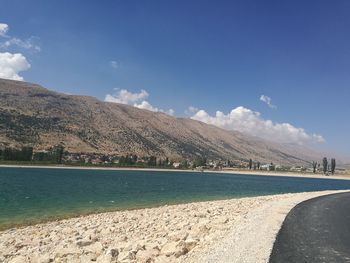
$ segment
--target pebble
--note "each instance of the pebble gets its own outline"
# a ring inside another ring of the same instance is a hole
[[[6,258],[5,262],[15,263],[38,262],[87,262],[94,261],[99,263],[136,262],[182,262],[185,255],[189,254],[196,248],[203,248],[212,241],[224,236],[240,215],[245,215],[251,210],[258,207],[263,203],[281,198],[281,195],[203,202],[193,203],[127,211],[110,212],[69,219],[15,229],[11,229],[0,232],[0,261]]]

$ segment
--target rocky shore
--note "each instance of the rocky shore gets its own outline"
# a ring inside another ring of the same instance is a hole
[[[277,195],[236,199],[193,203],[127,211],[112,212],[92,215],[47,223],[15,229],[11,229],[0,232],[0,262],[22,263],[29,262],[37,263],[56,262],[204,262],[253,262],[248,260],[253,257],[255,262],[267,262],[276,235],[285,216],[294,205],[309,198],[342,191],[324,191],[320,192]]]

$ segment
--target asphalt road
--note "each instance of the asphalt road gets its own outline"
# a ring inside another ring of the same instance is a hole
[[[342,193],[318,197],[301,203],[291,210],[284,222],[275,242],[270,258],[270,263],[295,263],[312,262],[318,263],[325,262],[329,263],[334,262],[350,262],[350,193]]]

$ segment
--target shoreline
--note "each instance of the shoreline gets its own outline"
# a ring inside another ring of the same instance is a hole
[[[318,196],[349,191],[338,190],[275,195],[190,203],[124,211],[109,212],[78,217],[29,226],[18,229],[14,228],[0,232],[0,261],[7,262],[74,262],[86,262],[92,260],[99,262],[172,262],[187,262],[191,263],[208,262],[267,262],[275,238],[287,213],[297,204],[305,200]]]
[[[213,240],[209,243],[196,249],[191,253],[186,256],[182,262],[187,263],[197,263],[208,262],[225,263],[229,262],[236,263],[248,263],[252,262],[259,263],[268,263],[276,238],[288,213],[297,205],[307,200],[322,196],[346,192],[349,192],[350,190],[340,191],[326,191],[292,194],[285,194],[286,198],[277,199],[261,204],[261,206],[250,210],[245,216],[237,220],[237,222],[225,235]]]
[[[227,169],[219,170],[202,170],[204,171],[184,169],[154,168],[118,167],[113,167],[81,166],[57,165],[14,165],[0,164],[0,168],[21,168],[44,169],[68,169],[77,170],[94,170],[117,171],[136,171],[171,172],[178,172],[201,173],[210,173],[225,174],[238,175],[242,174],[245,175],[268,176],[276,176],[293,177],[306,178],[327,179],[350,180],[350,174],[338,174],[326,176],[322,174],[301,173],[293,172],[268,171],[256,170],[231,170]]]

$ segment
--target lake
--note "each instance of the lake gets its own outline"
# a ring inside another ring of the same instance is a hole
[[[216,173],[153,171],[132,171],[63,169],[41,168],[0,168],[0,229],[8,228],[16,225],[31,224],[49,220],[99,212],[157,206],[167,204],[175,204],[195,201],[214,200],[286,193],[327,190],[335,190],[350,189],[350,180],[337,180],[251,175],[233,175]]]

